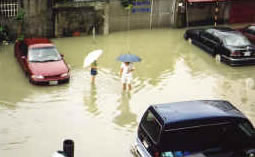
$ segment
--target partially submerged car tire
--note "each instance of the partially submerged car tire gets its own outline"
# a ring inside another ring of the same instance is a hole
[[[222,61],[221,55],[220,54],[216,54],[215,57],[216,62],[219,63]]]

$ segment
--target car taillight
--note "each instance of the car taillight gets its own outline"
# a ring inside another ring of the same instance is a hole
[[[160,153],[159,152],[155,152],[154,155],[154,157],[160,157]]]
[[[233,53],[232,51],[230,55],[233,56],[241,56],[241,52],[239,51],[233,51]]]

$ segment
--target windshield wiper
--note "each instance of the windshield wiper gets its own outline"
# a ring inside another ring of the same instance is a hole
[[[44,62],[45,62],[58,61],[61,59],[52,59],[48,60],[44,60]]]
[[[29,62],[43,62],[45,61],[35,60],[29,60]]]

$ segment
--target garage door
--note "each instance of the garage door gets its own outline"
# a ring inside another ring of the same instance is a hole
[[[232,1],[232,5],[230,11],[229,19],[229,23],[250,23],[255,22],[255,0],[249,1],[241,0],[243,1]]]

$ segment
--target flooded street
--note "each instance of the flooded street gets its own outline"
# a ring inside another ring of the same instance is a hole
[[[92,36],[68,38],[60,38],[51,40],[56,44],[57,49],[63,54],[66,61],[71,67],[71,78],[70,83],[57,86],[32,86],[14,57],[13,45],[0,46],[0,120],[0,157],[49,157],[57,150],[61,150],[63,139],[70,138],[75,141],[75,157],[131,157],[130,148],[135,139],[137,126],[140,119],[146,108],[151,104],[200,99],[221,99],[228,100],[247,115],[255,125],[255,66],[243,67],[230,67],[224,64],[216,63],[214,59],[206,53],[183,39],[184,29],[157,29],[153,30],[139,30],[113,33],[107,36],[96,36],[94,41]],[[122,87],[119,75],[120,62],[115,59],[120,55],[128,52],[133,53],[141,57],[142,61],[134,64],[136,69],[134,73],[133,88],[131,92],[122,92]],[[83,60],[87,54],[96,49],[103,49],[104,53],[98,60],[99,74],[96,78],[96,84],[91,84],[89,69],[83,69]]]

